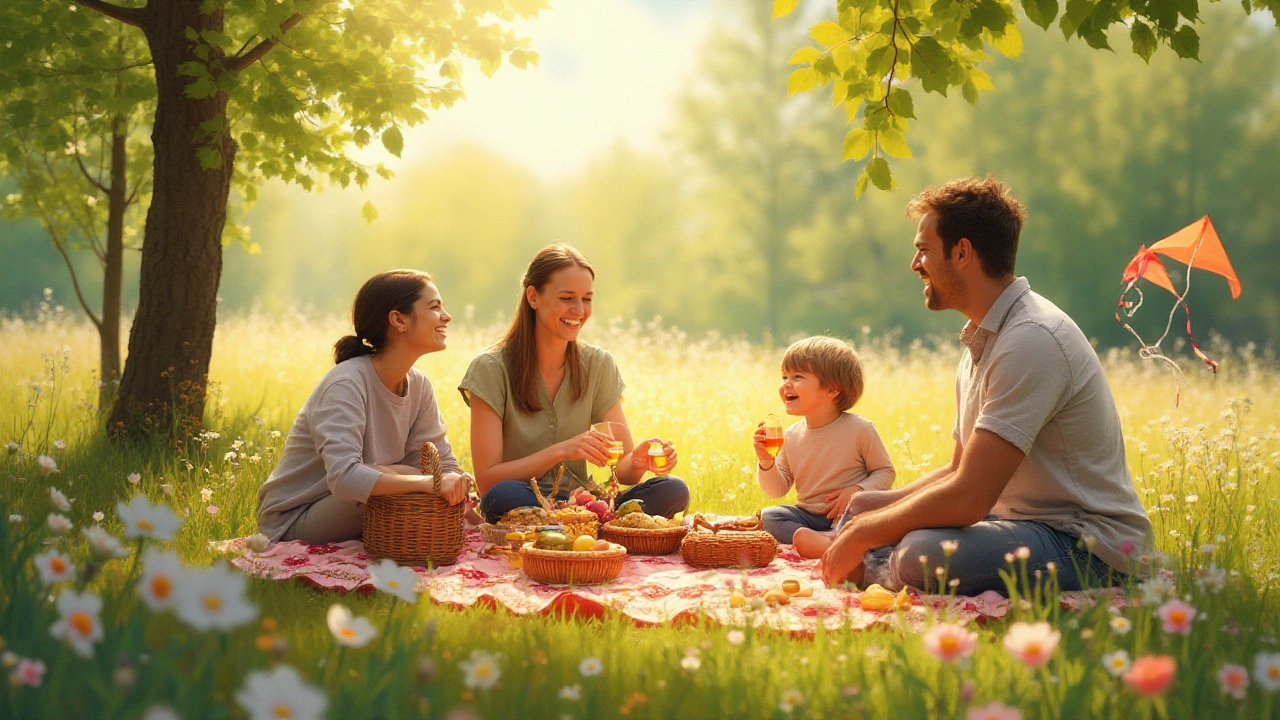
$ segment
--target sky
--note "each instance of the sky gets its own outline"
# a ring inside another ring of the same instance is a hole
[[[522,70],[506,66],[487,79],[475,63],[468,63],[462,79],[467,98],[448,109],[439,111],[407,134],[404,165],[422,161],[461,141],[481,144],[524,166],[544,181],[570,176],[590,158],[622,140],[639,151],[655,150],[672,115],[672,100],[695,61],[699,45],[709,29],[712,9],[708,0],[553,0],[551,7],[518,30],[532,40],[532,49],[541,55],[541,64]]]

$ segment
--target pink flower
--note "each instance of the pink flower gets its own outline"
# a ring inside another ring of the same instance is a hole
[[[212,515],[219,513],[219,508],[214,505],[209,505],[207,508],[207,512]]]
[[[1049,623],[1043,621],[1034,623],[1014,623],[1004,639],[1004,647],[1030,669],[1040,668],[1048,662],[1060,639],[1061,633],[1051,629]]]
[[[957,625],[949,623],[939,623],[928,630],[923,637],[923,642],[926,650],[935,657],[945,662],[952,662],[960,658],[972,655],[976,646],[978,637],[976,633],[967,631],[963,628]]]
[[[1218,678],[1223,692],[1231,695],[1240,701],[1245,698],[1249,680],[1248,672],[1245,667],[1228,663],[1222,665],[1218,673]]]
[[[993,702],[985,706],[970,709],[966,715],[966,720],[1021,720],[1021,713],[1019,709],[1015,707],[1009,707],[997,702]]]
[[[961,684],[960,695],[961,701],[966,704],[972,701],[975,693],[975,684],[971,679],[967,679]]]
[[[39,687],[42,683],[47,668],[42,661],[23,658],[19,660],[10,677],[11,683],[25,685],[32,687]]]
[[[1124,682],[1133,690],[1141,695],[1150,697],[1164,693],[1172,683],[1177,667],[1176,661],[1172,657],[1163,655],[1141,657],[1134,661],[1130,671],[1123,675]]]
[[[1192,622],[1198,614],[1195,608],[1180,600],[1175,599],[1167,602],[1160,606],[1157,613],[1163,622],[1163,632],[1170,634],[1188,635],[1191,631]]]
[[[1127,556],[1132,554],[1136,548],[1135,542],[1129,540],[1125,540],[1121,546],[1121,553]]]

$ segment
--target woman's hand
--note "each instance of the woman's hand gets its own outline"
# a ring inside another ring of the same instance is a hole
[[[632,464],[636,471],[641,474],[647,471],[651,471],[656,475],[668,475],[673,471],[678,462],[678,456],[672,442],[656,437],[652,437],[641,442],[636,446],[631,454]],[[655,445],[662,447],[662,455],[665,459],[665,464],[659,468],[649,454],[650,448]]]
[[[445,499],[451,505],[455,505],[461,502],[466,498],[470,480],[469,475],[452,472],[441,474],[438,494]]]
[[[557,444],[565,460],[587,460],[598,467],[602,467],[606,465],[609,437],[595,430],[590,430]]]
[[[764,423],[760,422],[755,431],[753,437],[753,448],[758,458],[760,468],[766,470],[772,469],[776,459],[768,453],[765,447],[765,436]]]

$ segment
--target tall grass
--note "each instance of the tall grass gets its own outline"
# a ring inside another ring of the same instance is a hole
[[[388,596],[331,596],[291,584],[252,581],[248,591],[260,621],[228,633],[196,633],[167,613],[153,614],[139,606],[131,588],[137,564],[132,556],[104,563],[86,584],[83,535],[51,536],[46,525],[52,485],[74,500],[68,516],[78,529],[96,522],[119,537],[116,502],[137,493],[171,504],[184,523],[171,545],[190,565],[205,565],[217,559],[208,542],[254,533],[257,489],[270,473],[294,414],[331,363],[331,344],[346,331],[341,317],[247,315],[223,320],[216,337],[206,434],[171,447],[110,446],[98,434],[96,335],[91,328],[47,307],[39,317],[0,319],[0,442],[20,445],[0,455],[0,511],[23,517],[0,530],[6,560],[0,590],[0,635],[13,659],[39,657],[49,668],[39,688],[11,684],[0,692],[0,717],[138,717],[156,702],[171,706],[183,717],[244,717],[236,697],[249,670],[284,663],[327,694],[330,717],[438,716],[461,711],[488,717],[687,716],[956,717],[995,700],[1018,708],[1026,718],[1140,715],[1274,717],[1273,695],[1255,678],[1241,701],[1223,692],[1216,677],[1224,662],[1253,667],[1258,654],[1277,651],[1277,473],[1280,469],[1279,372],[1271,353],[1219,346],[1223,368],[1215,378],[1186,360],[1179,405],[1169,373],[1124,351],[1104,352],[1104,364],[1120,409],[1130,466],[1176,590],[1199,614],[1188,636],[1164,633],[1154,603],[1124,610],[1133,630],[1121,635],[1105,607],[1058,612],[1055,598],[1015,605],[1012,620],[1049,619],[1063,637],[1047,668],[1031,671],[1000,645],[1010,622],[985,624],[974,656],[955,665],[942,663],[905,627],[798,637],[698,624],[639,629],[622,617],[589,622],[559,618],[518,618],[485,609],[395,608]],[[744,515],[767,503],[754,483],[750,435],[758,419],[781,408],[776,394],[781,350],[714,335],[693,337],[664,324],[596,320],[585,338],[612,351],[627,383],[624,406],[634,433],[674,439],[695,510]],[[855,410],[876,423],[905,483],[950,457],[954,411],[953,372],[960,348],[948,338],[906,344],[869,334],[856,339],[867,371],[867,391]],[[105,597],[105,637],[90,661],[77,658],[48,635],[56,615],[30,561],[47,543],[69,551],[81,570],[77,584]],[[449,350],[424,357],[418,366],[433,380],[456,454],[469,467],[468,414],[456,387],[471,358],[499,335],[499,327],[453,331]],[[1121,648],[1132,656],[1167,654],[1179,663],[1174,686],[1148,700],[1105,671],[1101,656]],[[380,636],[364,649],[338,649],[325,623],[325,610],[336,601],[373,620]],[[477,662],[495,662],[501,677],[492,688],[467,687],[463,665],[477,651]],[[591,656],[601,660],[602,674],[584,677],[578,666]],[[41,454],[53,458],[60,470],[44,478],[36,461]]]

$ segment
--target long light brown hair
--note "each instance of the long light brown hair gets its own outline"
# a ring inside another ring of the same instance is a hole
[[[535,413],[542,409],[537,397],[538,361],[535,332],[536,312],[527,300],[527,289],[531,287],[540,293],[554,273],[566,267],[575,266],[586,269],[594,280],[595,272],[587,260],[577,249],[565,244],[555,244],[543,248],[532,259],[522,279],[520,298],[512,322],[499,344],[504,362],[510,374],[513,398],[518,409],[527,413]],[[582,364],[578,345],[575,341],[568,343],[566,354],[567,374],[575,401],[581,398],[586,388],[585,369]]]

